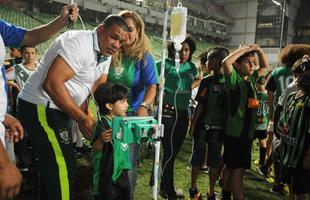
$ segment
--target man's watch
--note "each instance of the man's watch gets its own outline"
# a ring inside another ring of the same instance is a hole
[[[148,103],[146,102],[142,102],[139,107],[142,107],[146,109],[147,110],[149,110],[150,107]]]

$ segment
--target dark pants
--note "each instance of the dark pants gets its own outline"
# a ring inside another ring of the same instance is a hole
[[[175,122],[176,116],[163,116],[162,121],[164,125],[164,136],[162,139],[163,148],[162,171],[161,184],[160,188],[164,191],[169,195],[173,195],[175,193],[174,184],[174,163],[175,159],[179,152],[185,138],[187,132],[188,124],[188,120],[187,112],[179,112],[177,122],[174,129],[174,132],[172,132],[173,126]]]
[[[73,199],[73,186],[75,171],[75,160],[73,152],[72,138],[71,133],[70,118],[63,112],[58,110],[45,107],[41,105],[36,105],[23,100],[19,99],[19,108],[18,117],[29,134],[31,143],[33,146],[35,153],[39,159],[39,171],[40,175],[39,182],[40,199],[45,200],[66,200]]]

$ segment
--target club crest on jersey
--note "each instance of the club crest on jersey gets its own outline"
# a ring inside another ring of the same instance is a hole
[[[70,143],[70,139],[68,130],[64,129],[59,131],[59,135],[61,139],[61,142],[65,144],[69,144]]]
[[[115,76],[116,78],[120,78],[124,70],[124,68],[119,66],[115,68]]]

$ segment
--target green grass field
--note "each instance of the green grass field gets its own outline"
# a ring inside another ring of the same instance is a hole
[[[253,146],[252,169],[246,172],[244,184],[244,194],[245,200],[288,200],[288,197],[282,196],[269,192],[270,184],[268,183],[256,172],[254,162],[257,158],[258,152],[258,148],[256,142]],[[139,164],[138,169],[138,176],[137,185],[135,193],[135,200],[147,200],[152,199],[152,189],[149,185],[150,176],[152,169],[153,150],[143,146],[141,156],[142,160]],[[188,135],[175,162],[175,188],[182,190],[185,195],[186,199],[188,199],[188,191],[190,184],[190,171],[188,168],[191,151],[191,140]],[[91,200],[92,174],[91,157],[91,153],[83,155],[83,158],[78,159],[78,163],[76,192],[76,196],[75,200]],[[24,175],[25,178],[22,191],[17,200],[35,200],[37,196],[37,186],[36,179],[37,181],[36,167],[32,173]],[[208,187],[208,175],[204,173],[200,173],[198,181],[198,186],[204,197]],[[216,188],[216,192],[220,193],[221,189],[217,184]],[[33,187],[33,189],[29,191],[29,187]],[[159,200],[163,199],[158,195]]]

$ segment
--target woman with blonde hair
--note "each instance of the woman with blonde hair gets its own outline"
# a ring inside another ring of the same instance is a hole
[[[129,106],[127,115],[148,116],[149,107],[156,95],[157,72],[153,56],[151,54],[151,48],[150,41],[144,31],[144,23],[141,17],[135,11],[124,10],[118,14],[123,17],[127,23],[130,30],[128,34],[128,38],[117,53],[113,55],[112,61],[113,65],[109,70],[108,81],[114,83],[122,84],[128,87],[129,91],[128,100]],[[139,145],[131,145],[131,156],[132,168],[129,172],[131,198],[132,199],[136,181],[136,166],[139,148]]]

